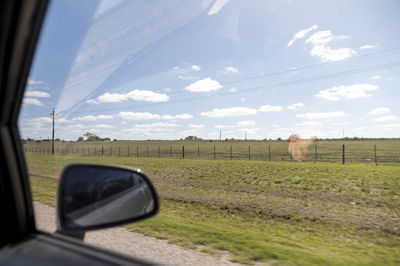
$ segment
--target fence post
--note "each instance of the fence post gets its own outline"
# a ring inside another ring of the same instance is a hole
[[[271,152],[270,145],[268,145],[268,156],[270,162],[271,160]]]
[[[377,165],[377,152],[376,145],[374,145],[374,157],[375,165]]]
[[[104,154],[104,149],[102,145],[101,153],[102,157]]]
[[[248,146],[248,156],[249,160],[251,160],[251,156],[250,153],[251,155],[250,150],[250,146]]]
[[[160,145],[158,148],[158,156],[160,159],[161,154],[160,151]]]
[[[232,146],[230,146],[230,157],[231,161],[233,157],[232,154]]]
[[[214,161],[216,158],[216,146],[214,144]]]
[[[182,158],[184,158],[185,157],[184,146],[183,144],[182,146]]]
[[[343,144],[342,147],[342,163],[344,166],[345,162],[345,144]]]
[[[315,144],[315,163],[316,163],[318,158],[317,155],[318,155],[317,152],[317,144]]]

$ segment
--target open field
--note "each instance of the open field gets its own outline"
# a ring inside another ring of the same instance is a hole
[[[162,204],[160,215],[142,223],[125,226],[130,230],[162,238],[186,247],[197,248],[216,255],[229,252],[232,260],[247,263],[286,264],[319,264],[342,265],[350,264],[395,265],[400,264],[400,166],[394,165],[379,166],[362,164],[345,165],[324,163],[271,162],[236,160],[191,160],[87,156],[84,161],[89,162],[124,165],[143,169],[152,179],[159,192]],[[50,177],[57,177],[66,164],[83,161],[82,156],[53,156],[41,154],[27,154],[34,199],[54,206],[58,180]]]
[[[342,163],[344,155],[345,163],[400,163],[400,140],[394,139],[376,140],[343,140],[317,141],[307,146],[301,156],[292,156],[288,151],[289,141],[256,141],[254,140],[244,141],[131,141],[95,142],[59,141],[55,143],[55,154],[96,156],[144,157],[161,158],[178,158],[201,159],[252,160],[275,161],[293,161],[297,159],[302,161],[315,162],[331,162]],[[32,141],[24,144],[25,153],[40,153],[47,154],[51,153],[51,142],[47,141],[36,142]],[[343,144],[346,146],[343,154]]]

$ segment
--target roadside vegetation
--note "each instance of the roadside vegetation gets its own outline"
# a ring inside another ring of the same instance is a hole
[[[179,245],[201,250],[216,255],[228,255],[232,261],[251,264],[258,263],[275,264],[318,264],[345,265],[349,264],[396,265],[400,264],[400,166],[394,165],[376,166],[372,164],[357,164],[345,165],[326,163],[273,162],[233,160],[196,160],[114,157],[96,157],[86,156],[84,162],[123,165],[141,169],[151,177],[160,194],[161,202],[161,213],[156,217],[140,223],[125,226],[130,230],[168,240]],[[83,156],[54,156],[39,154],[27,154],[34,200],[54,206],[59,175],[63,167],[71,162],[83,162]]]

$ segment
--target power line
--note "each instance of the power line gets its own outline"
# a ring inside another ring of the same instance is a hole
[[[290,73],[297,71],[315,68],[336,63],[340,63],[345,62],[343,61],[330,61],[332,62],[327,62],[299,67],[289,70],[285,70],[269,73],[254,76],[240,79],[223,82],[219,83],[222,85],[226,85],[240,82],[252,80],[267,77]],[[374,52],[366,53],[351,57],[346,60],[345,61],[351,60],[374,55],[395,51],[400,49],[400,46],[396,46],[388,49],[381,50]],[[187,90],[180,90],[178,91],[171,92],[167,95],[172,95],[179,94]],[[82,111],[85,113],[101,111],[99,110],[94,110],[92,111]],[[141,105],[137,107],[145,107],[150,105]],[[133,108],[131,107],[122,107],[114,109],[127,108]],[[68,113],[67,111],[63,111],[58,114]],[[74,112],[68,112],[71,113],[81,113],[76,111]],[[113,110],[111,109],[102,109],[105,110]],[[155,104],[150,104],[153,105]]]
[[[235,94],[239,94],[248,93],[255,90],[265,90],[295,85],[307,83],[317,81],[329,79],[357,74],[365,72],[390,68],[400,66],[400,61],[396,61],[390,63],[360,68],[330,74],[315,76],[303,79],[301,79],[285,82],[281,82],[264,85],[243,89],[236,92]],[[132,105],[109,108],[106,108],[94,110],[69,112],[70,113],[88,113],[105,111],[138,108],[176,103],[196,100],[205,99],[215,96],[221,96],[232,95],[232,92],[222,92],[220,93],[215,93],[210,95],[206,95],[194,97],[185,98],[167,102],[145,104],[133,106]],[[59,113],[68,113],[64,111]]]

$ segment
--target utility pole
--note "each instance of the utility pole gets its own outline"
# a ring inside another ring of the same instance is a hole
[[[51,116],[52,114],[52,154],[54,154],[54,134],[55,130],[54,128],[55,122],[54,124],[55,120],[55,116],[54,107]]]
[[[245,130],[245,140],[247,140],[247,132]]]
[[[220,142],[222,139],[222,131],[220,129]]]

